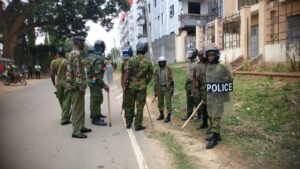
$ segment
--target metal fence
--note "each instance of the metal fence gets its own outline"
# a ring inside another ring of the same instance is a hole
[[[240,13],[238,13],[231,16],[224,18],[223,23],[223,49],[237,48],[240,47]]]
[[[283,1],[279,0],[271,0],[268,5],[267,11],[270,13],[266,19],[266,27],[267,31],[266,38],[267,43],[271,44],[276,43],[284,42],[285,43],[291,43],[296,41],[300,41],[300,13],[299,6],[300,4],[298,0],[287,0]]]

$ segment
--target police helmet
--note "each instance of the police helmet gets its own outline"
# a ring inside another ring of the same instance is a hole
[[[214,63],[218,63],[219,62],[220,54],[220,50],[217,48],[210,48],[206,50],[205,53],[206,58],[208,58],[208,54],[213,54],[215,56],[214,59]]]
[[[187,53],[187,58],[190,59],[195,59],[196,58],[198,54],[198,50],[196,48],[192,48],[188,50]]]
[[[158,59],[158,63],[161,62],[167,62],[166,58],[164,56],[160,56]]]
[[[145,42],[138,42],[136,46],[136,53],[139,54],[145,54],[148,50],[148,44]]]
[[[130,46],[128,47],[123,50],[122,49],[122,53],[123,57],[121,58],[126,59],[127,59],[132,56],[133,56],[133,52],[131,47]]]
[[[96,40],[98,41],[95,41],[94,46],[94,52],[97,53],[102,53],[100,54],[104,53],[105,49],[106,46],[104,41],[100,40]]]
[[[73,39],[74,42],[84,42],[85,40],[86,39],[82,36],[74,36]]]
[[[56,54],[57,54],[62,57],[65,57],[65,51],[63,47],[58,47],[56,50]]]
[[[94,47],[90,46],[88,50],[88,54],[93,54],[94,52]]]

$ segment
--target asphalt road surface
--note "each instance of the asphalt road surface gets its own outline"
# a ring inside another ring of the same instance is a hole
[[[120,114],[122,97],[122,89],[117,85],[111,85],[110,100],[111,98],[112,127],[100,127],[91,124],[89,117],[89,104],[90,102],[88,89],[85,98],[85,121],[86,127],[90,128],[94,131],[88,134],[88,139],[76,139],[71,137],[72,131],[72,125],[60,126],[60,108],[58,102],[53,93],[55,89],[51,84],[50,79],[45,79],[37,84],[10,92],[0,94],[0,169],[103,169],[159,169],[163,166],[156,148],[145,135],[144,131],[137,132],[131,129],[126,130],[123,118]],[[103,113],[107,115],[107,94],[104,92],[104,103],[102,106]]]

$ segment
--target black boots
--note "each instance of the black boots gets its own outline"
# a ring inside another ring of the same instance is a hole
[[[102,120],[103,119],[97,118],[93,118],[92,120],[92,124],[100,126],[107,126],[107,123]]]
[[[208,120],[207,116],[203,116],[203,122],[200,126],[196,128],[198,130],[206,128],[208,128],[208,125],[207,120]]]
[[[217,133],[213,132],[213,136],[212,137],[206,146],[206,149],[211,149],[215,147],[217,144],[219,136],[220,138],[219,133]]]
[[[214,135],[205,137],[206,142],[207,141],[210,141],[213,137],[212,136]],[[222,135],[218,134],[217,141],[221,141],[221,136]]]
[[[168,113],[167,117],[164,121],[164,123],[169,123],[171,120],[171,115],[172,114]]]
[[[159,122],[159,120],[163,120],[164,118],[164,116],[163,111],[160,111],[160,115],[157,119]]]
[[[171,115],[172,114],[168,113],[166,119],[165,118],[164,123],[167,123],[171,121]],[[160,116],[156,119],[159,121],[164,119],[164,115],[163,111],[160,111]]]

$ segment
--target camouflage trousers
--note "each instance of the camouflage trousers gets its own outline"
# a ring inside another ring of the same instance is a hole
[[[77,134],[81,133],[81,129],[83,129],[85,121],[85,113],[84,108],[85,106],[84,93],[83,93],[78,90],[71,90],[71,98],[72,106],[73,111],[72,116],[73,134]]]
[[[224,108],[224,104],[222,103],[216,103],[214,104],[208,104],[207,107],[208,117],[209,115],[210,127],[211,131],[216,133],[220,133],[221,126],[220,125],[221,121],[221,117],[223,113]]]
[[[138,127],[142,126],[143,118],[143,109],[146,102],[147,90],[148,89],[139,90],[131,88],[128,88],[127,95],[128,95],[126,103],[129,105],[125,107],[125,113],[126,123],[127,125],[132,124],[135,111],[135,106],[136,108],[136,117],[134,122],[134,126],[137,127]]]
[[[164,111],[164,101],[166,98],[167,108],[168,113],[172,114],[172,100],[170,94],[170,89],[167,88],[167,86],[158,86],[158,107],[159,111]]]
[[[64,123],[70,120],[71,114],[70,109],[71,111],[71,92],[64,87],[63,85],[59,84],[57,84],[56,87],[56,95],[58,99],[60,106],[62,110],[61,117],[61,123]]]
[[[101,105],[103,102],[103,97],[102,86],[97,82],[96,84],[88,83],[88,85],[90,89],[90,118],[100,118],[101,112]]]
[[[186,93],[186,97],[187,113],[188,115],[192,114],[192,113],[195,107],[196,108],[200,102],[199,98],[198,96],[194,96],[193,93],[193,91],[192,82],[187,82],[185,87]]]

